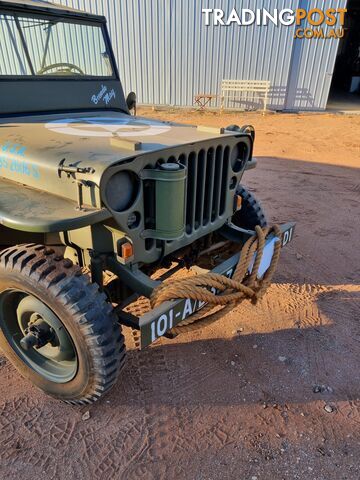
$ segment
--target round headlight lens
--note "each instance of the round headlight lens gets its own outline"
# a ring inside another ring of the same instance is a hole
[[[135,173],[130,171],[120,171],[112,176],[109,180],[106,186],[105,191],[106,202],[111,209],[118,212],[122,212],[128,210],[134,203],[138,194],[140,184],[139,179]]]

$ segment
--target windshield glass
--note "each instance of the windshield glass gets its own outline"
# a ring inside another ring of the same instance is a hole
[[[103,28],[98,25],[66,22],[62,20],[40,17],[36,18],[8,15],[0,15],[0,75],[43,75],[68,76],[113,77],[113,72],[110,57],[104,37]]]

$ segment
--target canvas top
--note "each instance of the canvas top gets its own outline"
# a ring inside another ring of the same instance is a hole
[[[5,7],[23,11],[33,11],[53,13],[63,15],[69,14],[89,18],[104,19],[104,17],[88,13],[84,11],[75,9],[43,0],[0,0],[0,8]]]

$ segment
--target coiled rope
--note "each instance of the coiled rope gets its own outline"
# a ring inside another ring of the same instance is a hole
[[[151,307],[155,308],[167,300],[184,299],[190,299],[207,303],[205,307],[178,324],[170,332],[175,334],[188,332],[209,325],[228,312],[243,300],[248,299],[254,304],[263,296],[270,284],[278,263],[281,249],[281,231],[278,225],[263,228],[256,226],[255,230],[256,236],[249,238],[242,248],[239,261],[232,278],[228,278],[224,275],[210,272],[189,278],[171,279],[166,280],[154,290],[150,299]],[[263,254],[267,236],[272,233],[279,239],[275,243],[271,264],[261,279],[257,278]],[[248,274],[255,252],[256,256],[250,275]],[[210,291],[213,287],[220,294],[215,294]]]

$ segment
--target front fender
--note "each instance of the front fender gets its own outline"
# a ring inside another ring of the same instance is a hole
[[[0,178],[0,224],[12,229],[28,232],[44,233],[70,231],[105,221],[111,217],[111,213],[106,209],[98,209],[89,207],[79,210],[76,202],[14,182],[10,180]]]

